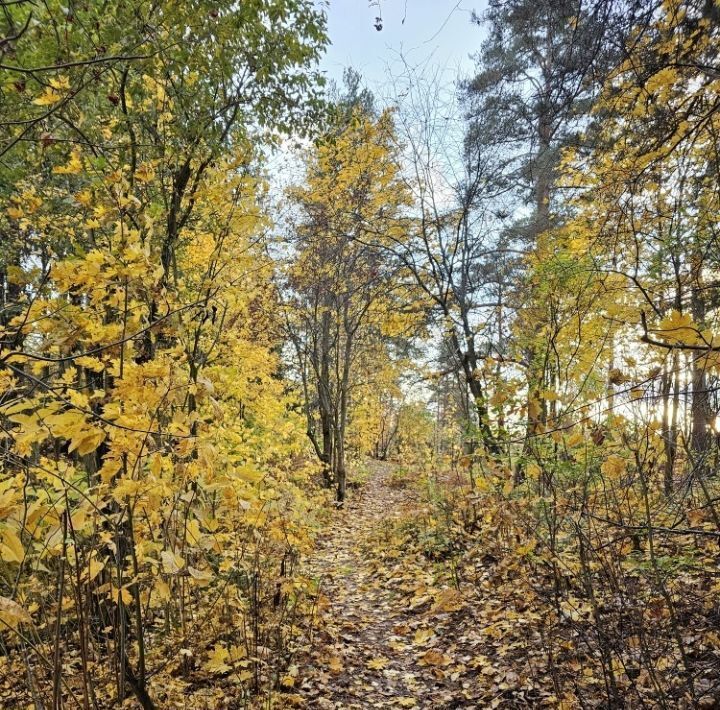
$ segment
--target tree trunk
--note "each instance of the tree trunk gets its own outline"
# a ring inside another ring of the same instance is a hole
[[[677,448],[678,429],[677,429],[679,386],[678,378],[679,370],[679,357],[677,351],[673,350],[671,365],[669,369],[666,364],[662,379],[663,420],[662,419],[665,456],[663,479],[664,493],[669,496],[674,492],[674,472]]]
[[[705,363],[693,357],[691,380],[692,391],[691,414],[691,447],[693,456],[694,472],[700,475],[707,475],[710,469],[710,461],[713,443],[712,429],[714,419],[710,400]],[[706,314],[706,306],[702,290],[701,263],[694,268],[694,286],[691,296],[692,314],[694,321],[699,328],[703,327]],[[699,262],[699,258],[693,259]]]

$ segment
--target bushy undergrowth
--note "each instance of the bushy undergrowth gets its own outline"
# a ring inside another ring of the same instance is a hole
[[[417,478],[415,485],[425,504],[384,532],[386,544],[397,544],[404,553],[423,557],[437,584],[454,583],[471,602],[472,621],[489,640],[487,658],[497,667],[511,667],[519,678],[531,677],[564,707],[715,707],[720,698],[717,583],[718,535],[702,490],[691,487],[668,499],[657,484],[658,471],[610,460],[601,477],[598,466],[580,467],[566,461],[554,469],[552,482],[528,479],[514,486],[506,471],[487,462],[471,476],[448,469]],[[509,705],[534,697],[517,686],[498,690]],[[703,485],[713,497],[718,483],[709,479]],[[613,469],[619,480],[611,482]]]

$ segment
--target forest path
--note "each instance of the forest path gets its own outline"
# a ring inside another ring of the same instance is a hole
[[[432,585],[431,575],[416,567],[409,568],[404,554],[389,554],[377,543],[378,535],[392,527],[404,514],[418,507],[417,494],[412,489],[392,485],[392,465],[374,461],[369,479],[334,516],[309,564],[312,574],[321,580],[320,590],[322,622],[313,644],[314,651],[301,669],[297,690],[308,707],[340,709],[409,707],[416,708],[469,708],[478,706],[466,701],[457,678],[444,671],[445,659],[441,638],[434,634],[432,615],[427,614],[432,598],[417,592]]]

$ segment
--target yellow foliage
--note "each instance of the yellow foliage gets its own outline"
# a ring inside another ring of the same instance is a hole
[[[654,332],[663,340],[672,344],[695,344],[701,341],[701,337],[700,332],[689,314],[683,314],[674,309],[667,317],[661,320],[657,328]]]
[[[626,461],[620,456],[613,454],[604,461],[601,466],[601,472],[610,480],[616,481],[618,479],[626,472]]]

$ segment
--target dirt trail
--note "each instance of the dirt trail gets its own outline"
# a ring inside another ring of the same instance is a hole
[[[303,680],[299,691],[310,708],[389,708],[394,707],[439,708],[477,707],[457,699],[463,695],[449,676],[424,666],[415,635],[431,633],[418,609],[412,609],[402,591],[405,580],[399,561],[379,562],[374,555],[362,554],[368,538],[382,526],[389,524],[414,503],[412,490],[389,486],[392,466],[380,463],[375,465],[369,480],[334,517],[310,564],[313,574],[322,579],[321,592],[328,606],[323,612],[324,624],[314,643],[317,649],[300,675]]]

